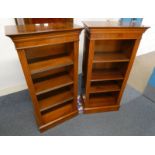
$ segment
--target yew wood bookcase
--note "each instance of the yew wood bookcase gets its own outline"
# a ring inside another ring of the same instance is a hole
[[[34,111],[35,117],[40,131],[43,131],[78,114],[77,105],[78,81],[78,58],[79,36],[82,28],[69,22],[64,24],[62,23],[52,23],[35,25],[35,24],[15,26],[6,26],[6,35],[10,37],[14,43],[18,54],[27,83],[28,87],[32,100]]]
[[[85,28],[85,41],[84,46],[83,67],[84,93],[82,96],[84,103],[84,113],[90,113],[108,111],[114,111],[119,110],[121,98],[129,76],[130,71],[134,61],[136,54],[142,35],[148,27],[141,26],[137,26],[133,24],[129,24],[117,22],[99,22],[88,21],[84,22]]]

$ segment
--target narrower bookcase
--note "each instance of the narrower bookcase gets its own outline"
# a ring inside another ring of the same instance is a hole
[[[120,23],[112,22],[94,22],[88,21],[90,22],[84,22],[85,28],[85,36],[83,66],[83,73],[84,87],[85,93],[82,95],[84,103],[84,112],[87,113],[100,112],[104,111],[119,110],[121,98],[128,79],[129,75],[140,41],[141,37],[143,33],[148,27],[129,25],[121,25]]]

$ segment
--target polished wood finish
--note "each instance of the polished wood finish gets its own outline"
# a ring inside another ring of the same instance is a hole
[[[42,39],[46,37],[47,39],[54,38],[48,34],[50,33],[54,33],[55,31],[55,35],[61,36],[65,36],[65,34],[61,32],[71,32],[66,35],[67,39],[69,38],[67,37],[74,33],[77,33],[72,31],[74,30],[72,29],[77,30],[81,30],[81,27],[77,25],[70,23],[64,23],[66,24],[58,23],[49,23],[45,24],[41,24],[37,25],[33,24],[26,25],[14,26],[6,26],[5,29],[5,34],[9,36],[13,36],[11,37],[15,39],[14,40],[18,39],[22,39],[21,41],[28,41],[28,43],[34,41],[32,40],[37,38],[37,40],[38,40]],[[27,34],[32,37],[29,40],[25,35]],[[34,44],[40,46],[42,46],[38,43]],[[19,35],[21,37],[17,38],[15,37]],[[73,37],[72,35],[72,40],[73,40],[75,36]],[[47,45],[52,45],[48,43],[47,43]],[[25,45],[24,42],[22,42],[23,44],[24,45]],[[68,43],[68,40],[65,41]],[[57,38],[54,37],[56,40]],[[40,38],[37,37],[39,36]],[[20,43],[20,40],[18,40],[19,41]],[[42,42],[44,42],[43,40]],[[53,44],[55,44],[54,42]],[[37,35],[34,35],[35,34]]]
[[[41,112],[45,111],[58,105],[65,103],[65,102],[73,100],[73,94],[71,90],[66,90],[66,87],[65,89],[54,92],[56,93],[51,92],[54,94],[51,95],[50,93],[49,98],[47,95],[46,98],[42,99],[39,101],[40,109]]]
[[[101,81],[97,82],[92,82],[90,90],[90,93],[93,93],[91,94],[95,93],[110,92],[116,91],[120,91],[120,86],[118,82],[112,81],[107,81],[99,82]]]
[[[64,23],[69,22],[73,23],[73,18],[15,18],[16,24],[19,25],[35,24],[50,23]]]
[[[71,57],[67,56],[58,56],[57,58],[53,58],[49,59],[45,60],[47,59],[41,61],[35,62],[29,65],[29,66],[31,73],[32,74],[39,73],[37,72],[42,72],[48,70],[54,69],[66,66],[73,65],[73,59],[72,61]]]
[[[129,25],[125,23],[115,22],[99,22],[88,21],[84,22],[85,28],[85,41],[84,45],[83,66],[83,73],[84,87],[85,93],[83,94],[84,110],[85,113],[90,113],[108,111],[115,111],[119,109],[120,105],[121,98],[128,79],[131,68],[143,33],[145,32],[148,27],[133,25],[135,24]]]
[[[129,59],[126,54],[120,52],[116,53],[117,52],[111,53],[113,52],[107,53],[109,52],[105,53],[97,52],[96,53],[94,57],[93,63],[97,63],[112,62],[124,62],[129,61]]]
[[[78,57],[79,35],[82,29],[82,28],[72,23],[64,23],[66,24],[58,23],[53,23],[38,25],[40,26],[35,25],[9,26],[6,27],[6,35],[10,37],[14,43],[23,69],[29,90],[32,100],[35,115],[38,126],[40,131],[44,131],[78,114],[77,106],[78,78]]]
[[[67,74],[61,74],[63,75],[58,75],[51,78],[47,78],[46,80],[39,82],[35,83],[34,86],[36,91],[36,95],[39,95],[47,92],[53,90],[66,86],[73,84],[73,79]]]
[[[123,74],[119,71],[113,69],[109,69],[107,70],[95,70],[92,74],[90,81],[92,82],[97,81],[101,81],[116,80],[120,80],[124,79]]]

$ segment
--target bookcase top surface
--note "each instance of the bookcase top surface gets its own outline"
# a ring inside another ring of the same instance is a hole
[[[61,32],[65,31],[64,32],[68,31],[81,30],[84,28],[80,26],[72,23],[70,22],[66,23],[49,23],[39,24],[35,24],[19,25],[20,26],[13,25],[9,25],[5,27],[5,34],[8,36],[14,36],[18,35],[33,34],[41,33],[54,32]]]
[[[106,28],[104,29],[113,28],[119,28],[117,29],[126,28],[132,28],[145,29],[150,28],[142,25],[138,25],[134,23],[123,23],[119,21],[118,22],[116,21],[83,21],[83,23],[85,26],[86,27],[90,29],[92,28],[101,29],[102,27],[102,29]]]

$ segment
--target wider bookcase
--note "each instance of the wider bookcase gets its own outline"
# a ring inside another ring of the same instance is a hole
[[[120,103],[123,92],[126,85],[129,74],[140,42],[141,37],[143,33],[147,28],[147,27],[132,25],[122,25],[121,23],[111,22],[94,22],[88,21],[90,22],[84,22],[85,28],[85,37],[84,50],[83,67],[83,71],[84,87],[85,93],[81,96],[83,96],[84,106],[84,113],[100,112],[105,111],[118,110],[120,106]]]
[[[11,26],[6,27],[6,35],[10,37],[13,41],[16,47],[17,51],[25,76],[34,107],[34,111],[36,118],[40,131],[43,131],[57,124],[78,114],[77,105],[78,79],[78,57],[79,35],[82,29],[82,28],[71,23],[59,24],[61,23],[51,24],[47,24],[35,25]]]

